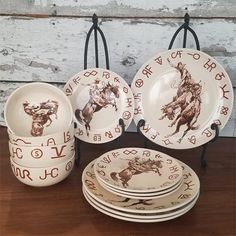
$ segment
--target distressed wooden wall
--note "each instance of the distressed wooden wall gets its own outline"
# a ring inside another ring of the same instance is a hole
[[[211,55],[223,65],[231,78],[233,86],[236,87],[236,0],[184,0],[180,1],[176,0],[142,0],[138,1],[130,0],[92,0],[88,1],[72,0],[0,0],[0,123],[3,124],[3,107],[8,96],[15,88],[30,81],[46,81],[56,85],[61,86],[74,74],[83,69],[83,53],[86,34],[91,25],[91,17],[95,12],[99,17],[99,23],[107,39],[110,57],[111,70],[121,75],[130,83],[140,66],[152,56],[167,49],[171,38],[176,29],[183,23],[183,16],[187,11],[191,17],[190,25],[198,35],[200,42],[201,50]],[[236,111],[234,105],[234,110],[227,125],[221,132],[221,136],[236,136]],[[94,53],[93,43],[89,47],[89,59],[88,63],[89,67],[94,67]],[[182,46],[182,37],[178,37],[175,43],[176,48]],[[187,47],[195,48],[193,39],[190,35]],[[101,67],[104,67],[102,47],[100,51],[101,61]]]

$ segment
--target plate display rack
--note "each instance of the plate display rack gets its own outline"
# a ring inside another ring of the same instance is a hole
[[[87,34],[85,43],[84,54],[84,69],[85,71],[88,67],[87,59],[88,57],[88,48],[91,34],[94,33],[94,42],[95,62],[95,67],[99,69],[99,57],[98,38],[98,34],[100,34],[102,40],[103,48],[104,46],[105,59],[106,69],[110,70],[109,60],[109,56],[107,44],[105,36],[98,24],[98,16],[95,14],[93,14],[92,19],[92,25]],[[75,137],[75,144],[77,156],[76,157],[76,164],[79,165],[79,161],[81,157],[80,146],[80,145],[82,141]],[[125,126],[124,121],[121,117],[119,120],[119,125],[121,128],[121,133],[120,137],[115,140],[117,147],[120,147],[120,143],[119,141],[122,136],[125,132]],[[74,123],[76,129],[77,125],[78,124]]]
[[[94,33],[94,44],[95,60],[95,64],[96,68],[99,68],[99,59],[98,38],[99,33],[101,37],[104,49],[105,57],[106,69],[110,69],[109,60],[109,56],[107,44],[105,36],[98,24],[98,17],[95,13],[92,17],[92,25],[87,34],[84,51],[84,69],[88,69],[87,68],[88,48],[91,34]],[[174,42],[179,34],[183,29],[183,43],[182,48],[186,48],[188,32],[192,34],[194,40],[196,45],[196,49],[200,51],[200,46],[197,34],[195,32],[189,25],[190,17],[187,12],[184,17],[184,23],[177,29],[172,38],[169,44],[168,50],[172,49]],[[210,128],[214,131],[214,137],[208,142],[202,145],[202,150],[200,156],[201,167],[206,169],[207,165],[207,161],[206,156],[208,145],[211,141],[212,142],[216,141],[219,135],[219,129],[218,124],[212,123]],[[140,130],[141,127],[145,126],[145,119],[140,119],[137,125],[137,130],[140,135],[143,135],[144,141],[144,147],[147,148],[149,140],[144,136]],[[120,147],[120,139],[125,133],[125,127],[123,119],[119,119],[119,124],[122,129],[122,133],[121,133],[120,137],[115,140],[117,147]],[[79,165],[80,157],[81,159],[80,145],[82,141],[76,138],[76,151],[77,155],[76,160],[76,164]],[[75,125],[76,127],[76,122]],[[154,144],[157,145],[159,144]]]

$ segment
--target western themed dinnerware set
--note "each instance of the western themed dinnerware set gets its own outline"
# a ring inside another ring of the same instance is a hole
[[[181,48],[168,50],[153,57],[140,68],[130,87],[123,78],[110,70],[98,68],[91,68],[80,72],[69,79],[62,91],[54,86],[44,83],[30,83],[15,90],[9,97],[5,106],[4,113],[9,135],[9,145],[11,166],[14,174],[23,183],[34,186],[46,186],[54,184],[66,178],[70,173],[73,167],[75,158],[74,145],[74,136],[84,142],[99,144],[109,142],[119,137],[123,131],[119,121],[122,120],[126,131],[133,118],[137,126],[142,119],[146,123],[140,127],[141,133],[148,139],[157,144],[168,148],[179,149],[185,149],[197,147],[206,143],[214,138],[214,132],[211,128],[211,124],[216,124],[220,130],[224,127],[230,116],[233,105],[233,91],[231,81],[223,67],[212,57],[198,50]],[[197,175],[190,167],[178,160],[163,153],[148,149],[131,147],[113,150],[95,159],[84,169],[82,177],[83,193],[89,204],[99,211],[112,217],[128,221],[139,222],[160,222],[176,218],[186,213],[196,204],[200,191],[200,184]]]
[[[75,159],[74,138],[74,127],[72,121],[72,107],[70,102],[66,95],[58,88],[46,83],[30,83],[15,90],[9,97],[5,105],[4,114],[9,136],[9,143],[10,161],[12,170],[17,179],[23,183],[32,186],[49,186],[58,183],[67,177],[73,169]]]
[[[163,153],[149,149],[137,148],[121,148],[106,153],[96,159],[87,165],[83,172],[82,179],[84,196],[88,203],[99,211],[112,217],[128,221],[148,223],[153,222],[159,222],[173,219],[182,215],[189,211],[195,204],[198,198],[200,189],[200,183],[198,178],[194,171],[187,165]]]

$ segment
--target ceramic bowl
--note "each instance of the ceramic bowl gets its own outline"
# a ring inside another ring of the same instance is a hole
[[[48,167],[42,168],[31,168],[22,166],[15,163],[12,157],[10,157],[12,171],[18,180],[27,185],[38,187],[41,187],[53,185],[60,182],[66,178],[71,172],[73,168],[75,159],[74,154],[71,158],[59,164]]]
[[[46,83],[33,82],[20,87],[13,92],[8,98],[4,108],[4,115],[6,124],[10,132],[18,136],[29,137],[33,136],[35,137],[48,135],[52,134],[57,133],[61,130],[65,130],[69,128],[72,122],[72,107],[70,102],[66,95],[61,90],[56,87]]]
[[[12,131],[8,130],[8,134],[10,142],[16,145],[23,146],[48,146],[57,145],[69,142],[71,140],[74,138],[74,124],[72,123],[69,128],[61,131],[57,133],[47,135],[43,136],[33,137],[26,137],[18,136],[10,132]]]
[[[10,155],[16,164],[23,166],[32,167],[46,167],[56,165],[61,163],[71,158],[74,152],[74,139],[70,140],[72,141],[62,144],[53,146],[38,146],[34,147],[28,146],[21,146],[13,144],[9,141],[9,149]]]

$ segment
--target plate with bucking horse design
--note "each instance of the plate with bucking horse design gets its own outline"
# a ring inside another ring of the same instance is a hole
[[[170,188],[179,183],[182,178],[182,169],[180,165],[176,159],[171,157],[166,154],[153,150],[141,148],[122,148],[120,149],[113,150],[104,154],[97,159],[94,166],[94,171],[96,176],[98,180],[111,187],[122,191],[128,193],[149,193],[160,192]]]
[[[179,149],[185,149],[197,147],[208,142],[214,138],[215,132],[210,126],[214,123],[219,126],[219,130],[223,129],[229,118],[232,111],[233,103],[233,90],[231,81],[228,75],[224,69],[215,59],[203,52],[191,49],[172,49],[156,55],[144,64],[136,74],[131,86],[134,96],[135,105],[134,116],[134,120],[137,125],[141,119],[146,122],[140,127],[140,131],[150,140],[157,144],[168,148]]]
[[[124,79],[117,74],[107,69],[95,68],[91,68],[80,72],[72,77],[66,84],[64,87],[64,91],[71,102],[73,110],[73,119],[76,124],[75,132],[75,136],[79,139],[89,143],[105,143],[113,140],[119,137],[122,133],[122,127],[120,123],[121,118],[124,122],[125,131],[132,121],[134,109],[134,101],[132,91]]]

